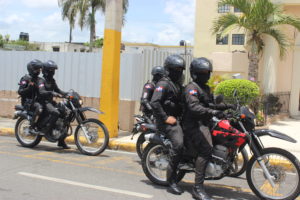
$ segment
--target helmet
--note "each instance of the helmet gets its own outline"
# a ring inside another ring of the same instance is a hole
[[[212,64],[207,58],[201,57],[200,58],[196,58],[191,62],[190,67],[190,72],[191,76],[194,81],[199,82],[206,83],[210,77],[210,73],[212,72]]]
[[[167,73],[166,73],[170,79],[174,82],[180,83],[183,79],[182,78],[183,74],[183,70],[185,70],[185,62],[183,58],[179,55],[174,54],[167,57],[164,63],[164,67]]]
[[[34,76],[32,77],[37,77],[39,75],[40,71],[41,67],[42,69],[43,63],[39,60],[35,59],[31,61],[27,64],[27,69],[29,73],[29,75]]]
[[[50,60],[46,62],[43,65],[42,72],[45,78],[53,78],[54,74],[55,74],[55,70],[59,69],[58,68],[57,65],[54,61]]]
[[[164,66],[165,70],[169,72],[171,70],[178,70],[180,69],[185,70],[185,62],[184,60],[180,55],[174,54],[175,55],[171,55],[167,57],[164,63]]]
[[[162,76],[165,75],[165,69],[161,66],[156,66],[152,68],[151,75],[154,76],[158,75]]]

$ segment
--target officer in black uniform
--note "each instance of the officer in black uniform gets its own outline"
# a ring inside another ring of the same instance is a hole
[[[42,71],[44,79],[41,79],[38,84],[40,97],[39,98],[41,103],[42,103],[46,110],[50,115],[51,116],[48,122],[49,124],[47,131],[49,131],[53,129],[58,118],[60,113],[56,107],[56,103],[53,99],[53,97],[60,97],[65,96],[68,94],[67,93],[59,89],[54,78],[55,70],[57,70],[58,69],[57,64],[53,61],[50,60],[46,62],[43,65]],[[65,138],[66,137],[59,139],[58,146],[64,147],[62,148],[67,149],[71,148],[69,147],[68,147],[64,140]]]
[[[212,63],[206,58],[197,58],[193,60],[190,66],[190,73],[193,80],[185,87],[183,97],[184,95],[184,102],[183,127],[186,138],[191,141],[191,143],[198,154],[195,164],[195,185],[192,191],[193,197],[198,200],[212,200],[206,193],[203,186],[206,168],[212,154],[213,147],[211,134],[208,127],[210,121],[213,116],[217,116],[219,118],[223,118],[223,112],[221,111],[229,108],[233,108],[233,105],[219,104],[214,104],[213,96],[207,83],[210,77],[212,70]]]
[[[181,56],[177,55],[171,55],[166,58],[164,64],[164,68],[166,72],[167,76],[162,78],[156,85],[151,101],[151,105],[153,109],[153,113],[156,120],[156,124],[158,129],[166,134],[166,137],[171,140],[172,145],[172,149],[170,150],[170,154],[171,160],[168,167],[167,172],[167,180],[170,186],[168,189],[169,192],[179,195],[183,192],[177,185],[176,179],[177,175],[177,166],[178,166],[183,148],[183,133],[182,129],[180,125],[179,118],[182,114],[181,97],[181,92],[182,88],[181,83],[183,74],[183,70],[185,70],[185,61]]]
[[[144,115],[150,119],[153,113],[152,108],[150,104],[151,99],[155,88],[156,83],[163,77],[165,76],[165,71],[163,67],[161,66],[155,66],[154,68],[153,66],[151,73],[153,77],[151,82],[148,81],[144,86],[141,98],[141,106],[140,110],[142,111]]]
[[[30,130],[29,128],[30,133],[37,134],[38,132],[36,129],[36,122],[38,121],[39,117],[43,110],[42,111],[42,106],[41,104],[37,102],[38,89],[37,85],[40,78],[39,77],[40,72],[43,65],[43,63],[39,60],[36,59],[31,61],[27,64],[27,69],[29,74],[27,74],[21,78],[19,85],[18,93],[21,97],[21,101],[22,107],[23,105],[26,110],[32,110],[33,112],[32,118],[30,122]]]

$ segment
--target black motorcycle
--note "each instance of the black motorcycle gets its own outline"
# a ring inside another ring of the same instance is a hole
[[[261,130],[255,130],[255,116],[246,106],[239,106],[235,112],[228,113],[227,118],[221,119],[214,118],[213,137],[214,143],[213,154],[206,170],[206,180],[218,180],[230,175],[232,166],[238,151],[244,149],[245,145],[248,145],[253,154],[247,166],[246,176],[248,184],[253,192],[261,199],[270,200],[294,200],[300,195],[300,164],[298,159],[291,153],[283,149],[273,147],[271,148],[265,148],[260,138],[262,136],[269,136],[295,143],[294,139],[284,134],[277,131],[267,129]],[[170,141],[165,137],[163,133],[158,133],[157,129],[153,129],[151,133],[145,135],[146,139],[149,143],[145,149],[143,154],[142,163],[143,170],[146,176],[153,182],[160,185],[168,185],[166,178],[166,171],[169,161],[169,149],[172,147]],[[195,151],[189,145],[183,154],[182,159],[178,167],[178,174],[177,179],[178,183],[188,172],[194,172],[195,168]],[[239,135],[236,141],[232,139]],[[227,135],[229,137],[224,137],[220,134]]]
[[[22,105],[15,105],[15,119],[18,119],[15,126],[15,135],[19,143],[24,147],[32,148],[39,144],[43,136],[50,142],[56,142],[62,138],[64,138],[73,134],[72,124],[76,120],[78,125],[75,130],[74,139],[77,147],[81,153],[94,156],[100,154],[107,148],[109,141],[109,136],[107,128],[102,122],[97,119],[90,118],[86,118],[85,112],[88,111],[94,112],[100,114],[104,114],[93,107],[82,107],[83,102],[78,93],[72,90],[70,90],[65,98],[60,102],[57,105],[60,115],[53,129],[49,131],[47,123],[50,117],[46,112],[43,112],[37,122],[38,134],[31,133],[29,129],[33,112],[26,110]]]

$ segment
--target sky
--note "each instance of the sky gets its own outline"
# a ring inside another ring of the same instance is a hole
[[[195,0],[129,0],[129,8],[126,17],[126,21],[122,31],[122,42],[128,42],[151,43],[162,45],[178,45],[180,40],[186,40],[192,44],[194,39],[194,28]],[[69,26],[67,21],[63,21],[61,17],[61,10],[58,6],[57,0],[0,0],[0,34],[4,35],[9,34],[11,39],[18,39],[20,32],[25,32],[29,33],[30,41],[47,42],[63,42],[68,41],[69,33]],[[78,24],[73,33],[73,42],[85,42],[89,41],[89,32],[88,28],[80,29]],[[103,38],[104,26],[104,15],[98,11],[96,19],[97,23],[96,28],[96,35]]]

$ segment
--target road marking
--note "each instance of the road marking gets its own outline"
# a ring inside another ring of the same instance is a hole
[[[50,177],[34,174],[23,172],[19,172],[18,174],[29,177],[34,178],[51,181],[61,183],[66,184],[83,187],[92,189],[110,192],[122,194],[132,196],[144,198],[149,199],[154,197],[151,195],[140,193],[132,192],[130,191],[117,189],[106,187],[94,185],[82,183],[68,180]]]

